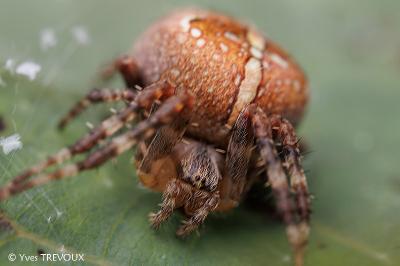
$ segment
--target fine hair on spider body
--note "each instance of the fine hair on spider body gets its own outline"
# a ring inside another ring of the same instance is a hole
[[[96,103],[125,101],[127,106],[106,119],[75,143],[57,152],[42,162],[27,169],[0,188],[0,201],[53,180],[59,180],[99,166],[136,146],[135,164],[140,182],[151,190],[162,192],[163,198],[159,210],[149,215],[150,224],[156,229],[172,215],[177,208],[182,208],[188,217],[177,230],[177,235],[185,236],[196,230],[211,212],[230,210],[238,206],[255,182],[262,181],[269,185],[276,202],[276,208],[286,226],[286,233],[294,254],[295,265],[303,265],[304,252],[308,240],[311,202],[306,178],[302,167],[299,143],[295,128],[302,118],[308,101],[309,94],[307,80],[299,65],[279,46],[253,28],[230,17],[214,12],[197,9],[175,11],[154,24],[139,37],[132,50],[106,67],[102,78],[109,78],[118,71],[125,81],[126,89],[94,89],[72,107],[70,111],[59,122],[59,129],[63,129],[87,108]],[[81,161],[61,166],[50,172],[45,172],[49,167],[62,164],[83,153],[87,156]],[[102,140],[109,140],[106,144],[95,148]]]

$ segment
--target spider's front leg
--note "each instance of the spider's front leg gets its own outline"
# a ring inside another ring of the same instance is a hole
[[[112,89],[104,88],[91,90],[86,96],[75,104],[63,118],[59,120],[58,127],[60,130],[64,129],[68,123],[74,119],[86,109],[93,105],[93,104],[109,102],[124,101],[129,102],[133,101],[138,92],[134,89],[136,85],[141,85],[141,81],[139,68],[133,58],[129,56],[123,56],[118,58],[111,64],[106,67],[102,72],[103,79],[111,78],[112,75],[118,71],[123,77],[128,88],[124,89]]]
[[[191,217],[187,220],[184,220],[179,228],[176,233],[179,236],[187,236],[195,230],[202,224],[203,224],[209,213],[215,210],[218,206],[220,202],[220,196],[218,191],[210,192],[202,190],[198,190],[193,193],[191,199],[185,205],[185,211],[191,213]]]
[[[112,116],[105,120],[98,126],[85,136],[70,146],[62,149],[56,153],[50,156],[44,161],[37,164],[29,168],[17,176],[0,189],[0,201],[2,198],[2,191],[13,190],[18,184],[23,182],[32,176],[40,173],[49,167],[55,164],[60,164],[76,155],[83,153],[91,149],[102,140],[112,135],[126,124],[133,120],[141,109],[148,109],[154,101],[163,98],[167,98],[174,94],[174,88],[167,83],[160,84],[154,84],[147,87],[145,91],[141,92],[129,106],[117,114]]]
[[[58,129],[63,130],[67,125],[70,122],[74,119],[92,104],[99,103],[114,102],[123,100],[127,102],[132,102],[137,94],[135,91],[128,89],[121,89],[123,90],[103,88],[101,89],[94,89],[89,92],[86,96],[75,104],[68,112],[65,116],[61,118],[58,124]]]
[[[158,228],[162,222],[166,221],[172,214],[175,209],[183,206],[192,196],[192,186],[178,179],[171,179],[167,184],[165,189],[163,193],[163,200],[160,206],[160,210],[158,212],[149,214],[149,220],[153,228]]]
[[[53,157],[41,164],[28,170],[15,178],[7,185],[0,189],[0,200],[6,199],[13,195],[21,192],[36,186],[44,184],[52,180],[56,180],[75,175],[82,171],[94,168],[102,164],[108,160],[115,157],[124,152],[136,144],[139,139],[145,139],[149,138],[154,134],[155,130],[161,126],[170,123],[185,108],[191,108],[192,104],[192,97],[188,95],[182,95],[178,96],[173,96],[164,102],[158,110],[146,120],[139,123],[132,129],[126,133],[112,139],[107,145],[87,156],[84,160],[74,164],[70,164],[48,174],[41,174],[37,177],[33,179],[27,179],[31,176],[39,173],[50,164],[55,163],[59,163],[71,157],[70,153],[66,156],[59,158]],[[97,142],[93,141],[94,135],[99,139],[105,136],[105,132],[95,131],[88,135],[85,143],[93,147]],[[121,121],[117,120],[113,121],[117,123],[113,127],[124,125]],[[78,141],[78,146],[83,145],[81,148],[86,150],[87,147]],[[111,130],[115,133],[115,127]],[[110,130],[106,126],[105,130]],[[69,152],[68,148],[65,153]]]
[[[173,210],[180,207],[184,207],[185,213],[190,216],[188,220],[183,221],[182,225],[177,231],[177,235],[182,236],[188,235],[199,227],[204,221],[210,212],[214,211],[219,206],[220,198],[217,188],[218,183],[221,179],[220,170],[221,159],[217,153],[212,148],[200,143],[192,142],[189,144],[180,143],[188,146],[179,148],[176,155],[179,159],[178,172],[179,179],[174,179],[168,183],[164,192],[161,208],[157,213],[150,215],[150,222],[154,227],[158,227],[160,223],[166,220],[172,214]]]

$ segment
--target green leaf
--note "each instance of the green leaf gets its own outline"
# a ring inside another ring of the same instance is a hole
[[[222,10],[253,22],[290,51],[305,69],[311,82],[312,98],[307,115],[300,129],[300,135],[306,139],[313,151],[304,160],[310,186],[314,195],[311,237],[305,265],[400,265],[400,172],[398,140],[400,135],[399,78],[400,66],[399,1],[303,1],[266,1],[238,2],[195,1],[201,6]],[[209,216],[199,235],[194,235],[185,240],[177,239],[174,233],[182,218],[179,212],[157,232],[149,228],[146,214],[157,209],[161,196],[139,186],[130,158],[133,152],[119,158],[117,163],[27,192],[2,203],[1,208],[14,229],[10,229],[3,220],[0,238],[0,264],[6,265],[8,253],[36,255],[39,250],[49,253],[85,253],[85,264],[140,265],[291,265],[291,254],[282,224],[269,212],[243,204],[230,213]],[[100,65],[129,49],[134,39],[149,23],[169,10],[184,5],[184,1],[161,2],[147,1],[19,1],[3,0],[0,12],[0,113],[8,128],[0,134],[2,138],[18,132],[24,145],[22,149],[7,155],[0,153],[0,182],[4,184],[22,170],[77,139],[86,132],[85,121],[95,124],[107,115],[109,106],[93,108],[61,134],[55,130],[57,119],[93,85],[92,81]],[[7,59],[14,59],[17,65],[28,60],[38,63],[42,68],[35,80],[10,72],[3,67]],[[57,39],[55,46],[43,51],[40,46],[40,31],[51,28]],[[90,40],[87,46],[77,43],[70,31],[79,26],[86,27]],[[119,79],[108,85],[114,87],[124,86]],[[30,265],[18,259],[11,265]]]

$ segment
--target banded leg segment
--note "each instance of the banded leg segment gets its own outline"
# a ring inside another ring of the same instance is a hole
[[[290,193],[288,181],[282,166],[273,141],[271,124],[270,121],[260,109],[256,109],[253,114],[252,121],[254,132],[256,137],[256,141],[259,151],[261,157],[265,162],[268,179],[277,202],[277,207],[278,211],[282,216],[285,223],[289,225],[295,223],[295,217],[293,216],[294,210],[290,198]]]
[[[293,227],[290,234],[292,235],[293,241],[297,243],[298,249],[300,255],[296,256],[296,263],[300,266],[303,262],[303,255],[308,239],[310,231],[309,220],[310,222],[311,206],[311,202],[308,190],[307,181],[301,163],[301,159],[299,141],[296,135],[294,128],[288,120],[275,116],[271,119],[273,126],[273,128],[276,132],[276,136],[282,144],[285,161],[284,165],[290,177],[290,185],[291,189],[294,193],[297,213],[298,213],[300,220],[296,227]]]
[[[310,196],[308,190],[307,180],[301,165],[301,156],[299,140],[296,135],[294,128],[288,120],[275,116],[271,118],[273,129],[276,133],[276,136],[283,146],[285,162],[284,166],[287,170],[290,176],[290,185],[295,194],[300,217],[302,221],[308,223],[310,218],[311,209],[310,204],[311,206]]]
[[[181,159],[178,169],[178,175],[180,179],[175,179],[169,182],[165,190],[163,203],[161,205],[161,210],[155,214],[151,214],[150,221],[153,226],[157,227],[171,215],[174,209],[183,206],[185,212],[190,218],[182,222],[182,226],[177,231],[177,236],[184,236],[189,234],[199,227],[204,221],[210,212],[214,211],[218,206],[220,202],[220,197],[217,188],[218,183],[221,179],[220,169],[222,165],[222,159],[215,150],[200,143],[191,143],[179,150],[180,154],[176,157]]]
[[[160,206],[162,206],[158,212],[149,214],[149,219],[151,224],[153,228],[158,228],[162,222],[166,221],[172,214],[175,209],[180,207],[184,205],[184,203],[188,201],[192,195],[192,187],[188,184],[182,181],[177,179],[172,179],[174,180],[169,181],[163,194],[163,201]]]
[[[199,143],[181,155],[180,172],[181,178],[192,185],[193,190],[192,195],[188,201],[184,204],[185,212],[191,217],[187,220],[183,221],[182,225],[176,232],[178,236],[186,236],[198,228],[205,220],[209,213],[215,210],[218,206],[220,202],[220,197],[218,189],[217,191],[218,185],[222,178],[221,174],[221,170],[223,162],[221,156],[212,148]]]
[[[198,228],[204,221],[210,212],[214,211],[217,207],[219,203],[219,192],[209,192],[195,189],[194,187],[181,180],[173,179],[168,184],[163,194],[163,201],[160,206],[161,206],[160,210],[156,213],[150,213],[149,218],[152,227],[157,228],[170,217],[175,209],[184,206],[186,212],[188,209],[193,210],[192,216],[188,220],[184,220],[176,233],[179,236],[186,236]]]
[[[143,92],[139,93],[135,100],[129,104],[129,106],[117,114],[112,116],[105,120],[97,127],[85,136],[67,148],[62,149],[54,155],[50,156],[44,161],[26,170],[3,187],[3,189],[9,188],[17,185],[32,176],[38,174],[47,168],[53,165],[62,163],[76,155],[86,152],[96,145],[99,141],[112,135],[126,124],[134,119],[142,108],[149,109],[154,101],[163,98],[167,98],[173,95],[174,89],[166,83],[161,84],[157,84],[149,86]]]
[[[309,230],[308,223],[304,221],[301,216],[299,224],[296,213],[299,211],[299,206],[292,203],[289,186],[286,175],[279,158],[273,141],[272,126],[272,120],[266,116],[261,109],[256,109],[252,118],[253,126],[256,138],[257,145],[259,149],[260,155],[266,163],[268,179],[277,202],[277,208],[287,226],[286,230],[289,242],[294,250],[295,256],[295,264],[298,266],[303,265],[304,261],[304,250],[308,240]]]
[[[135,128],[126,133],[111,140],[111,142],[102,148],[89,155],[86,159],[75,164],[67,165],[49,174],[43,174],[33,179],[23,182],[11,182],[11,186],[6,186],[0,189],[0,201],[8,198],[13,195],[21,192],[33,187],[44,184],[52,180],[59,179],[69,176],[75,175],[81,171],[94,168],[102,164],[108,160],[117,156],[130,148],[137,143],[138,139],[146,139],[150,137],[154,134],[156,128],[169,123],[186,107],[191,108],[192,104],[192,99],[188,96],[174,96],[164,102],[157,112],[146,120],[143,121],[137,124]]]
[[[92,104],[101,103],[121,101],[122,100],[129,102],[133,101],[137,93],[128,89],[119,90],[113,89],[113,90],[106,88],[102,89],[94,89],[89,92],[83,99],[76,103],[74,107],[72,107],[70,111],[59,121],[58,126],[60,130],[64,129],[68,123],[74,119]]]
[[[202,224],[203,224],[209,213],[213,211],[218,207],[220,200],[219,191],[213,192],[209,192],[207,191],[197,190],[190,199],[185,205],[186,208],[192,208],[197,205],[197,208],[189,219],[183,221],[181,227],[177,230],[176,234],[179,236],[184,236],[188,235],[198,228]]]
[[[93,90],[87,94],[85,98],[78,102],[69,112],[66,116],[61,119],[58,125],[58,129],[63,129],[70,121],[76,117],[86,109],[93,103],[107,102],[123,100],[130,102],[134,99],[137,93],[136,89],[134,89],[136,85],[141,85],[141,77],[139,69],[134,59],[130,56],[126,55],[116,59],[113,63],[109,64],[101,73],[101,77],[104,79],[108,79],[112,77],[115,72],[119,71],[122,75],[128,88],[123,90],[97,89]]]

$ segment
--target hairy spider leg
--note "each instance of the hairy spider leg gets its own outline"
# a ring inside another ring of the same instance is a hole
[[[160,209],[158,212],[149,214],[149,220],[152,227],[157,229],[160,225],[170,217],[175,209],[183,206],[185,202],[189,201],[189,200],[192,195],[192,186],[179,179],[173,179],[167,182],[166,188],[163,193],[163,200],[160,205]]]
[[[299,243],[299,248],[305,249],[309,235],[310,228],[309,224],[311,211],[311,204],[306,177],[303,169],[301,165],[301,157],[299,141],[296,135],[294,128],[289,121],[278,116],[271,117],[272,128],[276,133],[276,137],[282,144],[284,153],[285,163],[283,164],[290,176],[290,186],[296,198],[297,210],[300,218],[299,225],[298,224],[300,234],[296,234],[296,238],[299,238],[294,241]]]
[[[220,202],[220,198],[219,191],[217,190],[219,181],[222,180],[221,172],[215,150],[211,147],[199,143],[198,145],[184,153],[179,165],[179,175],[182,180],[192,185],[192,197],[184,204],[185,213],[190,215],[189,219],[183,221],[181,226],[176,232],[178,236],[186,236],[198,228],[204,221],[210,212],[214,211],[218,206]]]
[[[198,190],[191,185],[179,179],[174,179],[169,181],[163,195],[163,200],[159,211],[155,213],[149,213],[149,219],[152,227],[157,228],[172,215],[173,211],[178,208],[184,206],[186,210],[191,210],[192,214],[188,220],[184,220],[176,233],[179,236],[186,236],[198,228],[204,221],[210,212],[214,211],[218,206],[220,197],[218,192],[210,192],[202,190]]]
[[[8,198],[10,193],[13,194],[12,191],[30,177],[38,174],[47,168],[55,164],[60,164],[78,154],[88,151],[93,147],[101,140],[112,135],[116,132],[126,123],[134,119],[136,115],[141,108],[149,108],[154,100],[166,97],[167,98],[173,94],[173,88],[169,86],[168,87],[156,86],[150,86],[149,89],[144,91],[138,95],[134,102],[133,102],[125,109],[118,114],[112,116],[101,123],[101,125],[96,128],[90,133],[69,147],[62,149],[54,155],[51,156],[46,160],[28,169],[21,174],[12,179],[12,180],[0,189],[0,201]],[[184,98],[188,96],[180,96]]]
[[[70,147],[61,149],[60,151],[53,155],[48,157],[45,161],[38,164],[28,169],[16,177],[4,187],[14,185],[25,180],[31,176],[39,173],[45,169],[55,164],[60,164],[65,161],[78,154],[88,151],[101,140],[112,135],[120,129],[125,124],[133,120],[137,115],[141,108],[149,108],[154,100],[160,99],[161,97],[166,98],[170,97],[173,93],[173,88],[164,83],[156,85],[158,84],[151,85],[138,95],[134,102],[131,102],[128,107],[121,111],[117,114],[112,116],[105,120],[97,127]]]
[[[97,88],[90,91],[84,98],[77,102],[59,122],[58,125],[58,129],[63,130],[70,122],[78,117],[81,113],[92,105],[99,103],[114,102],[124,100],[122,101],[130,102],[134,100],[137,93],[134,91],[127,89],[110,89],[106,88],[98,89]]]
[[[266,164],[266,170],[268,177],[268,181],[271,186],[275,198],[277,202],[277,208],[283,219],[287,227],[286,228],[288,239],[295,253],[295,264],[298,266],[303,265],[304,249],[307,243],[309,230],[307,223],[302,222],[297,223],[295,215],[298,211],[298,206],[292,203],[288,181],[275,147],[272,131],[272,126],[271,119],[258,107],[254,112],[252,118],[252,122],[256,138],[256,142],[261,156]]]
[[[210,192],[202,190],[196,190],[192,195],[189,201],[185,205],[186,208],[193,208],[193,206],[197,206],[196,207],[192,215],[188,220],[184,220],[181,225],[178,229],[176,233],[179,236],[186,236],[195,230],[202,224],[203,224],[209,213],[213,211],[218,207],[220,200],[219,191]]]
[[[217,188],[218,183],[221,179],[220,170],[212,152],[209,152],[211,148],[199,143],[197,146],[182,153],[182,158],[179,164],[179,180],[174,179],[168,182],[166,190],[164,192],[163,201],[161,205],[161,209],[155,214],[150,214],[150,223],[156,228],[171,215],[174,209],[178,208],[183,206],[186,214],[190,216],[188,220],[183,221],[181,226],[177,231],[177,236],[184,236],[189,234],[198,228],[204,221],[210,212],[214,211],[219,206],[220,198]]]
[[[286,161],[284,165],[287,169],[291,178],[291,187],[295,193],[298,206],[299,206],[299,214],[301,218],[305,221],[309,221],[311,211],[310,204],[310,196],[308,189],[307,180],[303,169],[301,165],[301,150],[299,140],[296,135],[294,127],[290,123],[289,121],[278,116],[273,116],[271,120],[273,126],[273,130],[277,132],[277,137],[283,145],[284,152],[284,156]]]
[[[146,139],[151,137],[154,133],[156,129],[162,125],[170,123],[185,107],[191,107],[192,103],[190,97],[186,96],[173,96],[167,100],[161,105],[160,109],[156,112],[148,119],[141,122],[128,132],[114,138],[105,146],[89,155],[83,160],[79,162],[67,165],[49,174],[42,174],[33,179],[27,180],[26,182],[18,183],[11,187],[7,187],[0,189],[0,200],[6,199],[13,195],[34,187],[45,184],[52,180],[58,180],[66,177],[75,175],[82,171],[94,168],[115,157],[126,151],[136,144],[139,139]]]
[[[137,89],[134,89],[136,85],[141,85],[140,71],[135,61],[131,56],[126,55],[115,59],[112,63],[107,65],[101,72],[100,75],[103,80],[110,79],[115,73],[119,72],[122,76],[128,88],[120,90],[112,89],[94,89],[91,91],[70,110],[59,122],[58,127],[60,130],[64,129],[67,124],[91,105],[96,103],[113,102],[123,100],[129,102],[133,100],[137,93]]]

